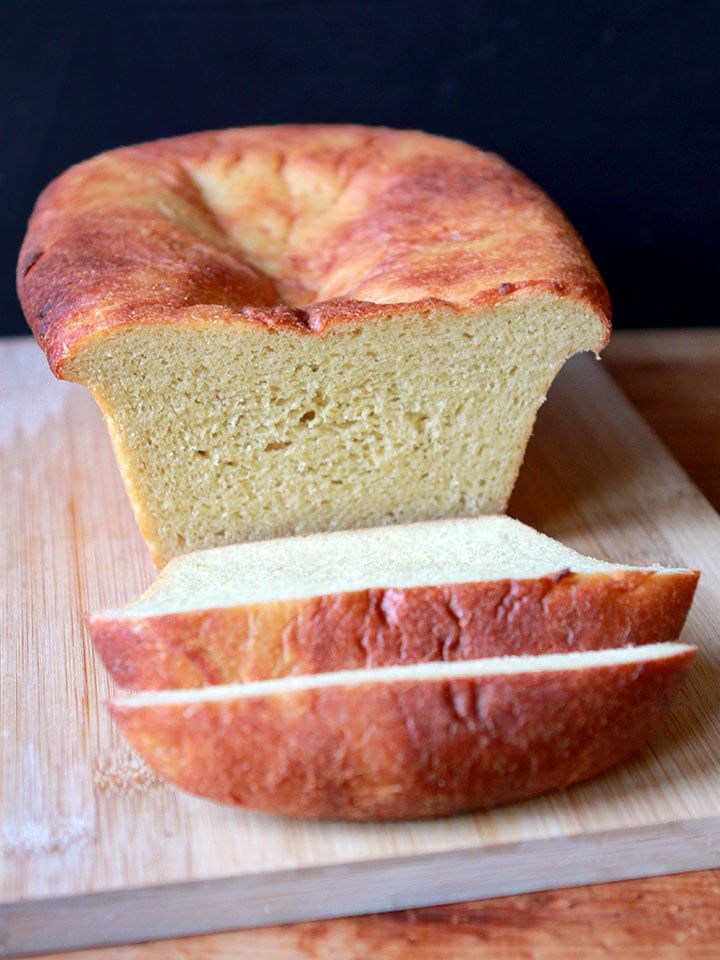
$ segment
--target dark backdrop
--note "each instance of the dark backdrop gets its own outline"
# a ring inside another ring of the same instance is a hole
[[[535,179],[559,202],[582,233],[611,290],[617,327],[718,324],[718,315],[708,300],[718,281],[720,209],[720,35],[716,2],[584,2],[500,2],[381,0],[151,0],[110,4],[56,1],[19,4],[0,15],[0,183],[5,223],[0,235],[0,329],[5,333],[26,332],[14,291],[15,258],[34,199],[45,184],[68,165],[100,151],[131,142],[215,127],[291,121],[355,122],[418,128],[463,139],[500,153]]]

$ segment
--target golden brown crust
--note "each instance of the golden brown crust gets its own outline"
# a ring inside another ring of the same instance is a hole
[[[340,685],[208,702],[137,706],[116,703],[111,711],[128,739],[160,775],[188,791],[219,801],[292,816],[380,820],[448,815],[528,798],[595,775],[632,753],[657,725],[677,693],[695,650],[686,647],[664,658],[645,662],[456,679],[373,681],[371,673],[361,686]]]
[[[556,653],[609,648],[677,640],[692,601],[699,574],[692,571],[662,572],[628,570],[606,574],[579,574],[563,571],[549,577],[396,589],[372,589],[297,600],[280,600],[253,605],[198,610],[142,618],[89,616],[87,620],[92,639],[107,669],[121,686],[133,689],[187,688],[300,674],[441,660],[467,660],[506,655]]]
[[[261,323],[318,333],[335,323],[386,316],[388,304],[404,304],[393,312],[444,300],[463,310],[541,289],[586,302],[609,332],[608,294],[581,240],[555,205],[534,185],[499,158],[461,143],[416,132],[343,126],[279,126],[208,132],[111,151],[71,168],[43,191],[31,219],[18,262],[18,291],[26,316],[56,375],[85,341],[133,323]]]

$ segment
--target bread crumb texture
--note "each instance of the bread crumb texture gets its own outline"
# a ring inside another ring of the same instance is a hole
[[[244,329],[140,326],[117,334],[103,348],[86,350],[79,366],[106,413],[140,524],[162,558],[220,544],[315,531],[502,511],[513,485],[538,406],[573,337],[571,325],[559,323],[550,303],[534,310],[534,318],[495,317],[486,331],[473,317],[460,319],[444,310],[370,324],[348,324],[311,338],[287,329],[274,333],[250,325]],[[518,328],[539,330],[524,351],[521,373],[517,355]]]

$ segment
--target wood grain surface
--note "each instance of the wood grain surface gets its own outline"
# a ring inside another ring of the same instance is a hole
[[[3,506],[6,541],[4,573],[8,597],[32,593],[42,579],[42,605],[22,605],[21,629],[46,645],[46,656],[56,656],[54,681],[39,675],[29,646],[5,655],[2,672],[4,742],[9,738],[8,703],[31,703],[33,710],[17,712],[10,750],[4,745],[3,887],[29,898],[68,888],[63,868],[95,840],[88,810],[109,830],[97,793],[110,793],[116,806],[136,816],[150,797],[165,796],[165,830],[173,833],[174,804],[146,772],[111,753],[98,755],[92,784],[84,781],[83,757],[115,736],[96,703],[108,690],[84,638],[77,612],[97,602],[116,602],[144,585],[153,574],[114,479],[114,465],[97,423],[87,431],[66,428],[68,409],[59,401],[48,432],[48,398],[36,385],[39,369],[27,343],[5,366],[5,377],[23,383],[22,435],[3,436],[3,479]],[[685,875],[537,893],[349,919],[329,920],[93,951],[82,956],[118,957],[359,956],[605,956],[616,951],[633,956],[714,956],[718,941],[719,871],[702,871]],[[689,633],[706,644],[716,624],[717,518],[630,407],[595,368],[585,364],[556,391],[543,412],[513,504],[515,514],[581,549],[624,560],[696,563],[710,573]],[[717,811],[717,752],[695,740],[700,712],[704,726],[717,724],[717,673],[705,668],[658,743],[621,773],[612,787],[581,789],[564,811],[560,797],[533,810],[532,821],[562,841],[562,816],[571,814],[583,834],[624,825],[627,852],[637,856],[630,839],[639,819],[648,818],[657,830],[646,838],[656,842],[668,817],[694,827],[682,836],[707,850],[708,863],[720,863]],[[702,488],[706,463],[715,477],[719,460],[717,432],[709,435],[691,425],[718,421],[718,337],[699,333],[696,360],[705,372],[707,391],[698,390],[690,334],[617,336],[608,363],[649,419],[664,403],[649,390],[662,390],[663,369],[673,376],[672,433],[696,437],[704,453],[688,465]],[[45,729],[65,733],[62,777],[39,747],[19,757],[16,744],[38,743],[31,728],[39,715]],[[394,835],[392,844],[397,854],[448,852],[448,833],[423,836]],[[321,844],[321,837],[285,829],[282,838],[299,862]],[[557,887],[564,870],[551,858],[538,865],[530,886]],[[473,850],[484,840],[475,817],[472,832],[452,835],[451,849]],[[512,813],[487,818],[495,838],[510,840]],[[649,872],[687,868],[674,847]],[[632,876],[610,856],[593,877]],[[572,473],[553,452],[566,444],[574,436]],[[139,850],[131,845],[115,852],[121,874]],[[602,433],[620,418],[623,427],[609,450]],[[25,927],[41,934],[42,911],[28,912]],[[199,802],[192,804],[195,815],[182,824],[203,832]],[[622,817],[608,818],[607,805],[618,807],[618,787],[626,804]],[[72,402],[90,424],[94,415],[75,391]],[[411,868],[393,879],[412,890],[416,874]],[[81,719],[74,739],[63,726],[72,713]],[[588,394],[601,406],[574,402],[578,391]],[[68,650],[60,659],[54,646],[59,631]],[[23,490],[22,502],[9,502],[8,487]],[[363,845],[377,855],[387,836]],[[143,935],[128,916],[127,938]],[[682,366],[691,399],[684,409]],[[10,944],[7,919],[0,943]],[[693,768],[682,767],[689,747]],[[515,830],[524,817],[515,810]],[[646,373],[635,377],[633,363]]]

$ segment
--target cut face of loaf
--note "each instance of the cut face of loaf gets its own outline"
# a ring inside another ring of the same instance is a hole
[[[518,654],[559,653],[669,641],[679,637],[699,576],[693,570],[630,567],[587,558],[513,519],[501,516],[435,521],[242,544],[184,555],[168,564],[144,596],[123,608],[95,613],[87,621],[94,643],[109,671],[120,684],[133,689],[178,688],[428,661],[455,661]]]
[[[314,126],[231,130],[162,141],[107,153],[69,170],[43,193],[33,214],[18,265],[18,290],[27,317],[56,375],[89,385],[105,414],[125,482],[142,532],[157,563],[198,548],[302,533],[501,511],[510,496],[539,405],[562,362],[579,350],[600,350],[609,336],[608,294],[579,237],[546,195],[500,159],[460,143],[410,131]]]
[[[290,816],[377,820],[448,815],[527,798],[591,777],[630,755],[657,726],[679,689],[696,649],[675,643],[618,650],[396,667],[281,679],[197,690],[143,693],[112,705],[112,713],[130,742],[160,775],[184,789],[217,801]]]

